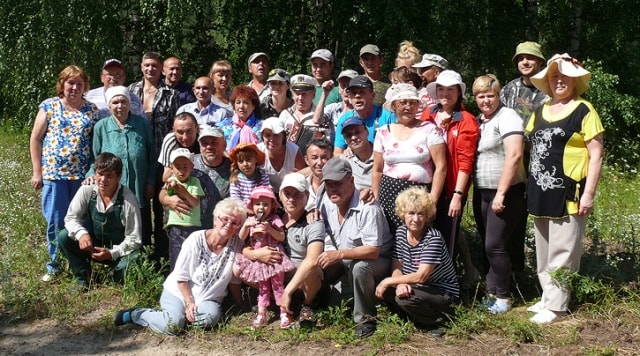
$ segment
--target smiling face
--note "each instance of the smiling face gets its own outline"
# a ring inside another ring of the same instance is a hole
[[[268,151],[271,152],[285,145],[284,140],[284,132],[279,132],[281,133],[276,134],[270,129],[265,128],[262,132],[262,138]]]
[[[68,78],[64,83],[63,90],[63,97],[70,101],[70,102],[74,102],[82,99],[82,97],[85,91],[85,82],[81,76],[76,76]]]
[[[193,88],[193,92],[195,96],[197,101],[203,107],[210,104],[212,93],[212,83],[210,78],[206,77],[199,77],[194,83]]]
[[[314,58],[311,60],[312,74],[313,76],[320,84],[327,80],[331,80],[331,74],[334,66],[331,62],[324,60],[320,58]]]
[[[268,82],[268,83],[272,96],[285,96],[288,89],[288,85],[287,82],[276,80],[272,80]]]
[[[143,75],[145,79],[155,83],[160,79],[161,73],[160,67],[160,63],[157,59],[151,58],[147,58],[142,60],[141,66],[141,70]]]
[[[222,92],[227,91],[231,83],[232,79],[232,75],[230,71],[218,71],[212,75],[213,83],[215,90],[218,91]]]
[[[543,60],[539,58],[529,54],[521,54],[516,57],[517,62],[517,66],[519,71],[521,75],[526,77],[530,77],[538,73],[541,69],[543,62]]]
[[[199,127],[196,122],[190,118],[175,120],[173,127],[174,128],[173,132],[177,140],[181,147],[188,148],[192,146],[196,141],[199,130]]]
[[[575,88],[576,84],[576,79],[572,77],[569,77],[563,74],[559,71],[557,66],[553,66],[550,70],[549,68],[548,77],[549,86],[553,95],[552,96],[554,100],[565,100],[573,98],[576,96]]]
[[[165,81],[167,85],[173,87],[177,85],[181,79],[183,74],[183,69],[181,61],[178,58],[173,57],[167,58],[164,62],[162,71],[165,77]]]
[[[305,161],[311,170],[312,174],[320,179],[322,176],[322,169],[328,160],[332,158],[332,153],[330,149],[324,149],[312,144],[307,149],[305,157]]]
[[[368,144],[368,135],[369,133],[367,128],[364,124],[362,125],[350,125],[343,129],[342,133],[346,143],[351,150],[356,153],[366,145]]]
[[[102,70],[101,75],[101,81],[104,86],[105,90],[114,86],[124,85],[126,79],[126,75],[124,71],[121,67],[116,65],[112,65]]]
[[[457,85],[448,86],[444,86],[438,85],[436,89],[436,95],[439,102],[445,110],[449,112],[453,110],[461,94],[460,87]]]

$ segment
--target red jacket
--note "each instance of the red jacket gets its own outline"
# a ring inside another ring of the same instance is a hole
[[[476,152],[479,134],[479,126],[474,115],[462,108],[462,111],[454,112],[452,116],[452,120],[446,130],[446,140],[448,148],[447,161],[447,172],[445,184],[445,190],[447,199],[451,199],[455,188],[459,170],[471,175],[473,171]],[[435,123],[435,117],[441,106],[437,104],[424,111],[420,119],[424,121],[428,120]],[[467,194],[471,181],[471,177],[463,191],[465,195]]]

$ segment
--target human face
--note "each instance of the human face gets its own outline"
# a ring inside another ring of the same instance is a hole
[[[252,199],[253,212],[257,217],[260,213],[264,216],[268,214],[272,211],[273,203],[272,199],[265,197],[260,197],[256,199]]]
[[[174,121],[173,132],[177,140],[181,147],[188,148],[192,146],[195,143],[199,129],[198,125],[194,121],[190,119],[186,119],[184,120],[178,120]]]
[[[292,90],[292,94],[294,102],[295,108],[298,111],[304,114],[310,111],[313,103],[313,99],[315,98],[315,90]]]
[[[161,74],[160,67],[160,62],[155,59],[151,58],[147,58],[142,61],[141,66],[141,70],[144,78],[150,81],[155,82],[159,79]]]
[[[554,67],[549,70],[548,77],[549,85],[553,95],[552,96],[554,100],[561,100],[570,99],[575,97],[575,78],[566,76],[559,71],[555,65]]]
[[[226,91],[229,87],[232,80],[232,76],[230,72],[226,71],[218,71],[212,75],[215,90],[218,91],[222,92]]]
[[[237,164],[239,171],[243,173],[246,177],[253,177],[256,171],[256,167],[257,161],[255,155],[251,155],[251,156],[243,158],[238,159]]]
[[[349,84],[351,78],[345,77],[338,79],[339,88],[339,92],[344,102],[348,102],[349,100],[349,96],[347,92],[347,88]]]
[[[101,81],[104,86],[105,90],[111,87],[115,86],[124,85],[126,79],[126,75],[123,69],[118,66],[110,66],[102,70],[101,75]]]
[[[122,175],[117,175],[114,170],[96,170],[94,179],[99,191],[101,195],[106,196],[113,196],[118,187]]]
[[[197,102],[204,106],[209,105],[211,100],[212,92],[211,83],[209,78],[198,78],[194,83],[193,92],[196,98]]]
[[[327,80],[331,79],[331,73],[334,67],[332,63],[324,60],[320,58],[314,58],[311,60],[312,74],[317,81],[321,83]]]
[[[242,97],[237,97],[234,103],[234,108],[237,115],[239,119],[243,121],[247,121],[254,111],[255,107],[252,102],[248,98]]]
[[[497,93],[491,90],[489,90],[484,92],[480,92],[475,95],[475,99],[478,107],[483,114],[487,119],[491,117],[494,114],[498,107],[500,102]]]
[[[254,61],[250,63],[249,67],[249,71],[254,78],[266,78],[268,73],[270,69],[268,60],[266,56],[258,56]]]
[[[396,116],[398,119],[398,121],[405,121],[410,120],[410,121],[414,120],[419,106],[419,101],[410,99],[401,99],[393,101],[393,105],[395,112]]]
[[[114,96],[109,103],[109,109],[114,116],[118,119],[125,119],[129,116],[130,105],[129,101],[122,95]]]
[[[417,236],[421,236],[424,229],[426,225],[426,219],[424,211],[420,210],[415,207],[412,207],[406,211],[403,219],[405,224],[410,232]]]
[[[322,176],[322,169],[328,160],[332,158],[332,152],[328,149],[324,149],[314,145],[311,145],[307,150],[305,157],[305,162],[310,168],[313,175],[319,178],[323,177]]]
[[[274,96],[282,96],[286,95],[286,92],[288,88],[288,86],[286,82],[275,80],[273,80],[268,82],[271,94]]]
[[[439,102],[443,107],[447,111],[452,111],[460,96],[460,89],[458,85],[444,86],[438,85],[436,89],[436,95]]]
[[[543,61],[539,58],[529,54],[521,54],[516,58],[517,64],[518,69],[522,76],[530,77],[536,74],[540,71]]]
[[[85,91],[85,83],[81,76],[74,76],[76,77],[71,77],[67,79],[64,83],[63,94],[64,98],[73,101],[82,99],[82,96]]]
[[[200,147],[201,155],[205,164],[212,167],[217,166],[221,163],[223,159],[223,155],[226,148],[226,142],[224,138],[207,136],[200,140]]]
[[[340,181],[328,180],[324,182],[325,186],[325,191],[331,202],[335,204],[340,207],[346,206],[349,202],[353,195],[355,188],[352,175],[348,175]]]
[[[362,148],[368,143],[368,128],[364,125],[350,125],[342,131],[343,136],[349,148],[351,148],[354,153],[358,152]]]
[[[218,229],[219,234],[223,237],[230,237],[234,235],[238,231],[240,227],[240,218],[230,215],[222,215],[222,214],[216,217],[217,222],[214,223]]]
[[[175,58],[169,58],[164,61],[163,69],[163,73],[165,77],[165,83],[171,86],[175,86],[178,84],[182,77],[183,72],[183,68],[181,63],[179,59]]]
[[[297,213],[301,213],[305,208],[307,201],[308,196],[308,192],[299,192],[296,188],[292,187],[287,187],[282,189],[280,193],[280,200],[282,201],[282,205],[285,212],[291,215],[295,215]]]
[[[372,76],[376,77],[380,75],[380,68],[382,64],[383,60],[383,56],[377,56],[370,53],[364,53],[360,58],[359,63],[364,70],[367,76],[371,77]]]
[[[348,91],[350,103],[356,111],[368,111],[373,105],[373,101],[375,97],[375,93],[373,92],[372,88],[350,87]]]
[[[179,157],[172,163],[171,168],[174,175],[182,182],[186,182],[189,178],[189,176],[194,166],[191,160],[185,157]]]
[[[274,134],[272,130],[268,129],[264,129],[262,133],[262,139],[265,144],[266,148],[270,151],[281,147],[285,144],[283,142],[284,140],[284,133]]]
[[[439,68],[435,66],[427,66],[429,67],[418,68],[418,73],[426,84],[430,83],[436,80],[437,77],[440,72]]]

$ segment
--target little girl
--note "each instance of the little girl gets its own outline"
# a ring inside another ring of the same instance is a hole
[[[258,283],[259,290],[258,301],[258,314],[252,325],[253,329],[261,328],[267,324],[266,310],[270,303],[271,290],[273,292],[276,304],[280,305],[284,287],[285,272],[293,270],[295,266],[285,253],[281,242],[285,240],[284,226],[283,222],[275,212],[279,205],[271,188],[267,186],[257,186],[252,192],[247,206],[250,213],[255,214],[247,219],[239,233],[239,237],[244,240],[249,236],[248,245],[255,249],[267,246],[276,248],[282,255],[282,261],[275,264],[268,264],[258,261],[252,261],[241,254],[237,254],[235,263],[240,272],[241,279],[253,283]],[[291,325],[292,321],[286,309],[280,308],[280,328],[287,328]]]
[[[264,153],[258,149],[256,145],[251,143],[239,143],[229,154],[231,160],[230,191],[230,197],[241,200],[246,204],[248,203],[251,193],[256,186],[269,186],[269,180],[268,175],[258,167],[264,165],[266,157]]]

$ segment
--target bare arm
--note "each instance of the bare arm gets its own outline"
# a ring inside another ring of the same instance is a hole
[[[505,150],[505,160],[495,196],[492,205],[492,210],[497,213],[504,211],[505,206],[503,205],[505,196],[512,184],[516,174],[519,163],[522,159],[524,152],[524,136],[520,135],[511,135],[503,139],[503,143]]]
[[[189,281],[178,281],[178,288],[182,296],[185,303],[185,311],[186,317],[189,322],[195,322],[195,315],[197,311],[197,307],[189,285]]]
[[[446,158],[446,151],[447,147],[444,143],[428,147],[433,162],[435,166],[435,169],[433,175],[430,194],[434,201],[438,201],[442,192],[446,178],[447,165]]]
[[[420,264],[418,269],[415,273],[407,274],[399,274],[395,273],[390,277],[388,277],[381,281],[376,288],[375,294],[378,298],[382,298],[387,288],[391,287],[395,287],[403,285],[414,285],[420,283],[425,283],[435,268],[435,264]],[[399,297],[407,297],[408,295],[405,290],[396,292]]]
[[[379,199],[379,190],[383,169],[384,164],[383,160],[382,153],[378,152],[374,152],[373,156],[374,158],[373,166],[372,171],[372,189],[375,199]]]
[[[373,260],[378,258],[379,254],[379,248],[376,246],[364,245],[348,249],[343,249],[331,251],[326,251],[321,254],[318,259],[319,264],[323,269],[337,262],[345,259],[350,260]]]
[[[33,173],[31,180],[32,187],[37,190],[42,188],[43,183],[42,174],[42,142],[46,133],[47,127],[46,114],[44,110],[40,109],[36,116],[30,138],[30,151]]]
[[[326,80],[322,85],[322,92],[314,112],[313,120],[314,124],[319,125],[323,124],[324,108],[325,104],[328,93],[332,90],[334,86],[334,82],[331,80]]]
[[[586,144],[589,155],[588,173],[586,178],[585,189],[583,194],[580,199],[578,215],[584,215],[590,212],[592,208],[595,195],[595,191],[600,178],[603,158],[604,145],[603,144],[603,134],[599,134],[592,139],[586,142]]]

